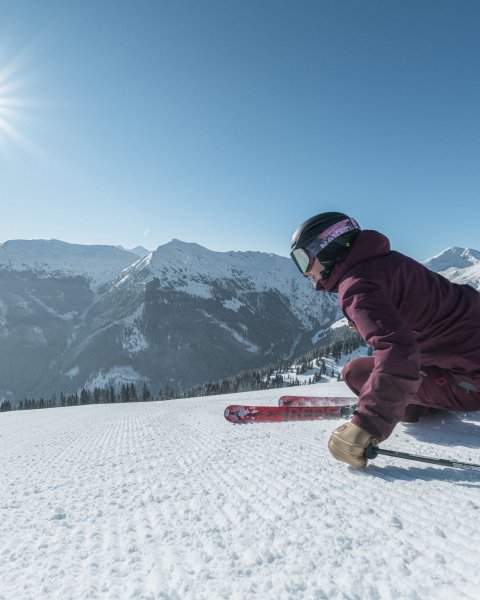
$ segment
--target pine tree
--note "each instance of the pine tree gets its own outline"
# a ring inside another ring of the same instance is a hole
[[[110,385],[108,389],[108,393],[107,395],[108,399],[107,402],[111,403],[115,403],[117,399],[113,385]]]
[[[128,387],[124,384],[122,384],[120,392],[120,402],[129,402],[130,400],[130,396]]]
[[[142,395],[142,400],[143,402],[150,401],[151,399],[151,393],[146,383],[143,384]]]
[[[9,400],[5,400],[1,403],[0,408],[0,412],[5,412],[10,411],[12,410],[12,406],[10,401]]]
[[[77,393],[73,394],[72,394],[67,397],[67,406],[75,406],[79,404],[79,398]]]
[[[83,405],[91,404],[91,394],[89,391],[84,388],[82,388],[80,395],[80,404]]]
[[[98,404],[100,403],[102,394],[100,388],[96,387],[95,386],[93,394],[93,398],[92,400],[94,404]]]
[[[137,402],[139,401],[135,385],[132,382],[129,387],[129,397],[131,402]]]
[[[176,397],[175,393],[172,387],[168,384],[165,387],[162,398],[163,400],[167,400],[172,399]]]

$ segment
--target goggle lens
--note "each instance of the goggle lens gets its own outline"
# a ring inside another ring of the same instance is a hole
[[[305,249],[299,248],[291,252],[291,256],[294,262],[302,274],[304,274],[308,271],[312,261],[306,251]]]

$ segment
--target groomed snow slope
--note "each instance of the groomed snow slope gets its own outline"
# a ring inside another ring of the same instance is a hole
[[[152,403],[89,406],[0,414],[0,455],[2,459],[2,480],[0,490],[0,599],[159,599],[163,600],[268,599],[346,599],[353,600],[478,598],[480,583],[480,473],[437,467],[380,457],[361,472],[351,469],[329,457],[325,442],[338,421],[245,425],[234,426],[223,419],[223,408],[230,403],[261,401],[275,405],[279,391]],[[398,427],[384,447],[480,462],[480,413],[463,420],[453,415]],[[294,388],[293,393],[347,394],[343,383]]]

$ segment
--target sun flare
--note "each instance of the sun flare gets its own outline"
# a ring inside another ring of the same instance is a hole
[[[27,74],[27,69],[30,53],[25,51],[12,59],[4,62],[0,52],[0,150],[4,155],[12,144],[20,147],[24,150],[31,150],[34,144],[25,133],[26,123],[29,119],[28,109],[34,105],[30,98],[23,95],[30,85],[30,80]]]

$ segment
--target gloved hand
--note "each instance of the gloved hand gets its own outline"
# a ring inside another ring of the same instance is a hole
[[[371,435],[353,423],[349,422],[340,426],[333,431],[329,440],[328,447],[331,453],[336,459],[347,463],[358,468],[366,467],[367,461],[364,457],[364,453],[366,448],[371,445],[378,445],[378,441]]]

